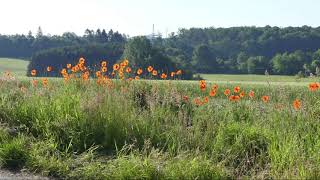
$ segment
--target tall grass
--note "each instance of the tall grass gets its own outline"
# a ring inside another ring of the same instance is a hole
[[[4,159],[8,159],[4,154],[14,147],[20,149],[23,162],[16,163],[39,173],[69,179],[186,179],[251,178],[319,178],[319,166],[320,128],[319,124],[320,114],[320,92],[309,92],[306,86],[274,86],[248,85],[240,87],[247,92],[251,89],[255,90],[255,99],[246,97],[239,102],[230,102],[223,93],[225,88],[233,88],[236,84],[220,84],[217,96],[209,98],[209,103],[199,106],[193,103],[194,98],[207,96],[209,91],[201,92],[197,84],[185,82],[163,81],[115,81],[109,86],[99,86],[94,83],[80,83],[76,81],[65,84],[59,81],[50,81],[48,87],[33,87],[28,81],[0,81],[0,121],[3,127],[0,132],[0,142],[7,145],[0,145],[0,161],[4,168]],[[297,98],[302,100],[302,108],[297,111],[292,108],[292,101]],[[270,102],[264,103],[260,98],[264,95],[270,95]],[[8,134],[13,128],[19,136],[12,137]],[[23,86],[27,90],[20,90]],[[183,99],[188,95],[188,100]]]

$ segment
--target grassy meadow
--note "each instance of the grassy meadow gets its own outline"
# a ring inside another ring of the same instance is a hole
[[[21,77],[26,76],[26,70],[29,63],[29,61],[20,59],[6,58],[0,58],[0,72],[2,73],[8,71],[10,71],[16,77]]]
[[[217,179],[258,178],[264,179],[295,178],[316,179],[320,177],[320,95],[319,84],[313,83],[313,87],[309,87],[310,82],[319,82],[319,79],[304,79],[297,81],[291,77],[279,76],[219,75],[203,75],[208,81],[195,82],[172,80],[112,80],[101,78],[94,79],[76,78],[44,81],[38,78],[36,84],[33,78],[13,79],[5,75],[0,81],[0,167],[12,169],[24,168],[29,171],[63,179]],[[278,87],[276,83],[288,83]],[[272,85],[265,84],[269,80]],[[225,92],[229,89],[230,93]]]

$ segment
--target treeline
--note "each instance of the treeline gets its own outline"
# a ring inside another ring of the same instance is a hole
[[[168,69],[181,68],[191,73],[223,73],[262,74],[267,72],[271,74],[285,74],[289,75],[298,74],[319,74],[320,58],[320,27],[315,28],[307,26],[299,27],[288,27],[284,28],[265,26],[267,27],[243,27],[221,28],[202,28],[180,29],[176,34],[172,32],[168,38],[154,37],[140,37],[130,38],[117,32],[101,30],[86,30],[85,36],[78,36],[73,33],[66,33],[61,36],[47,36],[43,35],[40,29],[35,37],[30,34],[26,36],[22,35],[10,36],[0,36],[0,56],[13,57],[30,57],[33,53],[31,67],[41,66],[39,64],[57,63],[57,67],[70,61],[74,61],[80,56],[93,56],[91,52],[95,53],[94,58],[112,59],[116,57],[123,58],[128,58],[135,66],[145,66],[148,64],[153,64],[161,69]],[[84,53],[84,48],[89,48],[86,53]],[[95,59],[94,62],[102,59]],[[54,54],[59,52],[59,56]],[[174,68],[172,64],[176,64]]]
[[[10,57],[30,59],[33,54],[42,50],[45,50],[53,48],[59,48],[69,46],[79,46],[77,47],[85,46],[96,43],[100,44],[107,43],[125,43],[127,38],[126,35],[123,35],[118,32],[114,32],[112,29],[107,32],[105,29],[97,29],[96,31],[87,29],[83,36],[79,36],[71,32],[67,32],[60,36],[56,35],[44,35],[42,31],[41,27],[39,27],[37,32],[34,36],[30,30],[28,35],[0,35],[0,57]]]
[[[298,27],[288,27],[284,28],[265,26],[267,27],[243,27],[221,28],[203,28],[182,29],[176,34],[171,34],[170,38],[166,40],[165,44],[167,51],[172,52],[179,56],[186,58],[196,72],[207,73],[239,73],[262,74],[267,70],[269,73],[280,74],[296,74],[300,71],[307,72],[315,72],[319,67],[320,31],[320,27],[314,28],[308,26]]]

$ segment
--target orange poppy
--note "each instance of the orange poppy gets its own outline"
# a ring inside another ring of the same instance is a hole
[[[73,66],[71,64],[67,64],[67,68],[69,69]]]
[[[297,99],[293,101],[293,106],[295,110],[299,110],[301,107],[301,101]]]
[[[129,67],[127,67],[126,70],[127,73],[130,73],[131,72],[131,68]]]
[[[230,101],[239,101],[240,100],[240,96],[236,95],[231,95],[229,98]]]
[[[158,74],[156,70],[153,70],[152,73],[153,76],[157,76],[157,74]]]
[[[209,99],[209,97],[207,96],[205,97],[204,98],[203,103],[208,103]]]
[[[33,80],[32,83],[33,86],[36,87],[38,83],[38,81],[37,80]]]
[[[200,80],[199,85],[200,83],[200,89],[203,91],[205,91],[206,87],[206,81],[204,80]]]
[[[50,66],[48,66],[47,69],[48,72],[51,72],[52,71],[52,67]]]
[[[139,76],[135,76],[135,80],[139,80],[141,78]]]
[[[216,95],[216,91],[215,90],[211,90],[209,94],[211,97],[217,96]]]
[[[113,76],[115,76],[115,72],[114,71],[110,74]]]
[[[137,71],[137,74],[140,75],[141,75],[143,71],[140,67]]]
[[[224,92],[224,95],[229,96],[231,92],[230,89],[226,89]]]
[[[31,71],[31,75],[33,76],[36,76],[37,71],[34,69]]]
[[[162,73],[161,76],[162,79],[166,79],[167,77],[168,76],[164,73]]]
[[[101,68],[101,70],[103,73],[107,72],[107,66],[106,68],[105,66]]]
[[[176,73],[177,75],[181,75],[182,74],[182,70],[178,70]]]
[[[114,64],[113,67],[114,72],[115,71],[119,70],[120,67],[119,64]]]
[[[97,71],[96,73],[96,77],[100,78],[101,76],[101,71]]]
[[[203,104],[199,98],[195,98],[194,101],[195,104],[199,106]]]
[[[147,72],[152,72],[153,71],[153,67],[152,66],[148,66],[147,70],[149,71]]]
[[[102,67],[106,67],[107,66],[107,62],[106,61],[102,61],[101,65]]]
[[[270,100],[270,97],[268,96],[262,96],[262,101],[266,103]]]
[[[126,58],[123,62],[123,66],[127,66],[129,63],[129,62]]]
[[[320,88],[318,84],[319,83],[313,82],[315,83],[310,83],[309,86],[309,90],[311,91],[315,91]]]
[[[188,102],[189,98],[188,96],[183,96],[183,100],[186,102]]]
[[[42,81],[43,86],[47,86],[48,84],[48,79],[47,78],[43,78]]]
[[[242,98],[245,96],[245,92],[243,91],[238,95]]]
[[[236,86],[235,88],[234,86],[234,91],[235,93],[239,93],[240,91],[240,86]]]
[[[212,87],[213,90],[217,90],[218,89],[218,85],[216,84],[215,83]]]
[[[79,64],[84,64],[85,62],[85,60],[82,56],[79,60]]]
[[[173,77],[174,77],[175,73],[176,72],[171,72],[170,76]]]
[[[250,90],[249,94],[248,94],[250,98],[254,98],[254,94],[255,96],[254,91]]]

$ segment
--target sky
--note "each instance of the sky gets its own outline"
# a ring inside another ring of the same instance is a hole
[[[152,34],[152,24],[155,24],[155,33],[161,33],[164,37],[171,32],[177,32],[179,28],[204,27],[223,27],[246,26],[264,26],[268,25],[281,27],[306,25],[316,27],[320,26],[320,15],[317,10],[320,6],[320,0],[0,0],[0,34],[27,34],[29,30],[35,33],[40,25],[45,35],[49,34],[53,35],[65,32],[74,32],[79,35],[84,35],[85,29],[112,29],[131,36]]]

